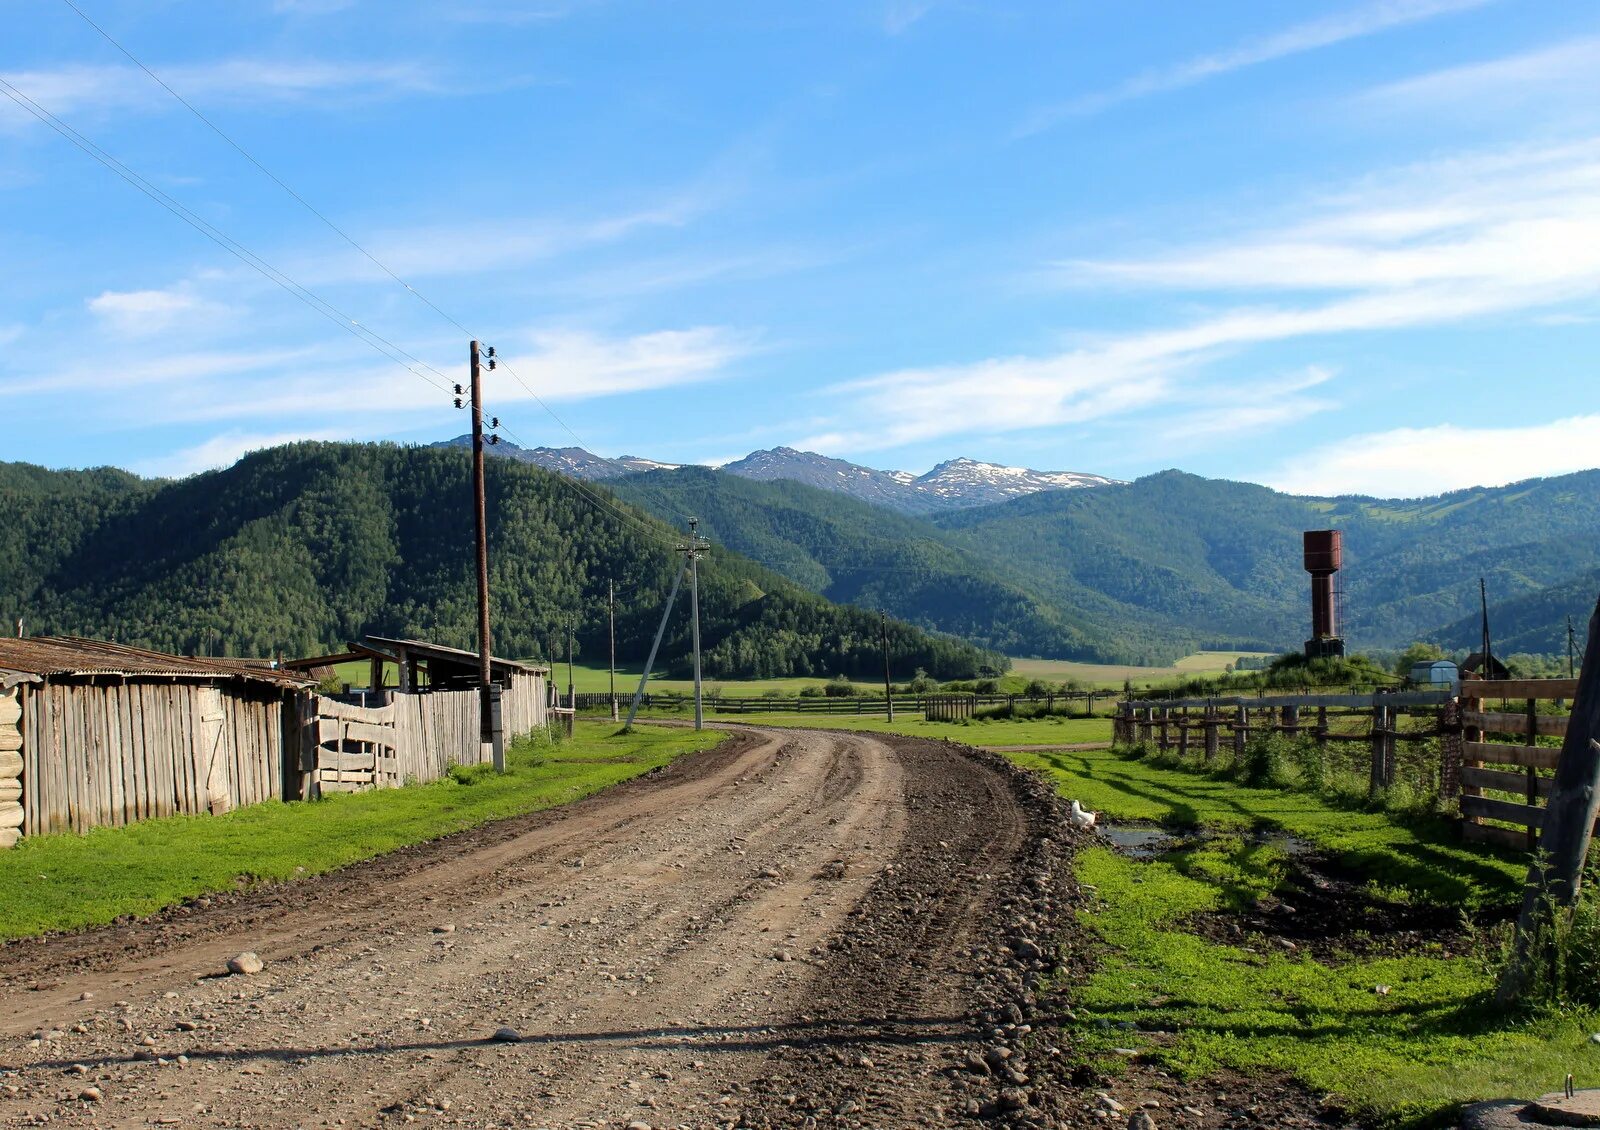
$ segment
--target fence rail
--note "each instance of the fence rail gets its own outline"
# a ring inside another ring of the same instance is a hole
[[[752,697],[719,695],[703,697],[703,706],[708,711],[727,714],[774,712],[840,714],[886,714],[888,701],[882,697]],[[965,702],[969,717],[972,708],[1044,704],[1047,711],[1053,711],[1058,704],[1082,703],[1086,714],[1113,698],[1111,692],[1058,692],[1043,695],[974,694],[896,695],[892,701],[897,712],[924,713],[929,703],[959,700]],[[692,704],[693,696],[675,692],[650,692],[641,697],[641,707],[679,708]],[[611,697],[607,692],[574,694],[576,710],[610,709]],[[618,695],[619,702],[625,707],[632,695]]]
[[[1567,716],[1540,712],[1540,702],[1571,699],[1576,693],[1576,679],[1468,681],[1461,686],[1460,802],[1465,840],[1518,848],[1535,848],[1544,819],[1544,807],[1553,787],[1553,777],[1542,774],[1555,770],[1561,750],[1537,744],[1539,737],[1558,738],[1566,736]],[[1521,739],[1515,744],[1491,740],[1492,734]],[[1521,699],[1522,711],[1505,710],[1505,703]],[[1499,700],[1502,710],[1485,710],[1485,704]]]

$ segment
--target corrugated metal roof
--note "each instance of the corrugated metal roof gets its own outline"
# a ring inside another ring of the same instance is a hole
[[[115,643],[71,637],[0,638],[0,669],[37,675],[111,675],[209,679],[234,678],[294,687],[306,686],[311,681],[297,673],[275,669],[266,661],[177,656]]]
[[[362,642],[388,649],[402,648],[426,658],[430,654],[449,660],[475,666],[479,661],[479,653],[419,640],[392,638],[369,635]],[[491,656],[491,666],[538,674],[548,674],[549,668],[495,656]]]

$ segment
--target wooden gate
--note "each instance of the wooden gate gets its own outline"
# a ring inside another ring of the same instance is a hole
[[[1539,701],[1571,700],[1576,692],[1576,679],[1550,680],[1464,680],[1461,686],[1461,807],[1464,839],[1517,848],[1534,848],[1544,817],[1544,804],[1553,787],[1553,774],[1561,749],[1536,744],[1537,737],[1565,737],[1568,716],[1538,712]],[[1520,739],[1518,745],[1486,740],[1496,733]],[[1493,702],[1503,707],[1499,711],[1485,708]],[[1520,825],[1520,829],[1503,827],[1505,823]],[[1519,709],[1504,709],[1514,702]]]
[[[309,775],[305,795],[309,798],[326,793],[363,791],[368,789],[397,787],[403,783],[399,769],[398,744],[393,707],[365,708],[347,705],[317,696],[315,700],[315,713],[307,718],[308,735],[302,746],[303,768]]]

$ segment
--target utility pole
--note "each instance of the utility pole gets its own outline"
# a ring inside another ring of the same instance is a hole
[[[697,568],[698,560],[706,551],[707,543],[697,535],[698,518],[691,517],[689,521],[690,527],[690,537],[687,543],[678,546],[678,551],[686,554],[691,578],[691,613],[695,715],[695,730],[703,730],[702,675],[698,597]]]
[[[615,723],[618,719],[618,706],[616,692],[615,605],[614,580],[608,580],[609,655],[609,675],[611,720]]]
[[[887,721],[892,724],[894,719],[893,690],[890,671],[889,642],[886,611],[880,610],[880,622],[884,669],[884,678],[886,695],[887,715]]]
[[[1483,678],[1493,678],[1491,641],[1487,603],[1485,578],[1480,575],[1481,625],[1481,646],[1484,659],[1483,672]]]
[[[575,696],[573,672],[573,646],[574,618],[569,614],[567,629],[567,655],[568,677],[568,706],[575,710]]]
[[[491,757],[496,771],[504,771],[504,737],[500,722],[499,688],[493,682],[492,675],[484,466],[484,440],[481,379],[480,342],[472,340],[469,347],[472,454],[472,467],[478,608],[480,717],[480,740],[491,747]],[[494,364],[492,347],[488,352],[491,368]]]
[[[677,572],[662,611],[662,615],[638,685],[634,694],[627,719],[623,727],[625,731],[631,728],[642,700],[667,623],[684,575],[688,568],[687,558]]]

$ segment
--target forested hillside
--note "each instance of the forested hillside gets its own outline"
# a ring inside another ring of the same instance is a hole
[[[117,471],[56,472],[0,463],[0,616],[25,619],[28,632],[99,636],[180,652],[256,655],[317,653],[370,631],[471,647],[476,634],[468,455],[460,450],[304,442],[251,454],[229,469],[173,482],[148,482]],[[679,559],[671,548],[681,535],[626,505],[599,507],[562,479],[534,467],[495,459],[487,470],[495,648],[504,655],[547,655],[569,616],[577,617],[580,648],[590,656],[605,654],[605,586],[614,580],[618,595],[617,645],[622,658],[643,659]],[[713,677],[881,673],[877,616],[838,606],[761,567],[719,551],[701,566],[701,598],[706,672]],[[890,640],[897,671],[923,667],[946,678],[970,677],[994,658],[967,644],[895,623]],[[686,602],[674,618],[662,655],[679,666],[688,647]],[[588,494],[608,498],[603,488],[589,484]]]
[[[1308,579],[1301,567],[1300,534],[1306,529],[1336,526],[1345,532],[1346,566],[1340,577],[1347,635],[1355,647],[1396,648],[1417,639],[1456,642],[1461,619],[1475,613],[1480,574],[1497,604],[1515,601],[1531,620],[1518,628],[1519,637],[1555,639],[1568,611],[1585,618],[1594,593],[1581,596],[1600,560],[1600,471],[1404,501],[1300,498],[1250,484],[1211,480],[1173,471],[1089,490],[1047,492],[927,519],[905,516],[792,482],[749,482],[696,467],[618,480],[616,489],[660,515],[699,513],[716,538],[835,600],[858,602],[1016,654],[1127,662],[1166,662],[1203,646],[1271,650],[1297,647],[1308,632]]]

